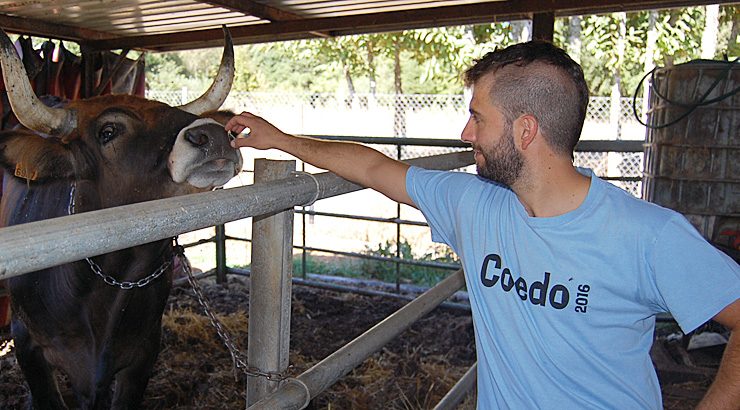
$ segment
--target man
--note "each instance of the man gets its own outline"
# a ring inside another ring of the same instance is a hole
[[[448,244],[462,259],[473,313],[478,361],[478,408],[569,408],[662,409],[659,384],[649,355],[657,312],[670,312],[687,334],[711,318],[732,330],[740,329],[740,269],[736,263],[707,243],[680,214],[640,200],[572,164],[572,155],[585,119],[588,92],[581,68],[560,49],[546,42],[528,42],[487,54],[466,72],[466,84],[472,88],[469,118],[461,137],[472,145],[479,176],[458,172],[430,171],[412,167],[359,144],[323,141],[287,135],[260,118],[246,112],[229,120],[225,129],[239,133],[248,127],[251,133],[234,141],[234,147],[276,148],[421,210],[429,223],[434,240]],[[740,402],[740,336],[733,332],[715,381],[700,406],[706,409],[737,409]]]

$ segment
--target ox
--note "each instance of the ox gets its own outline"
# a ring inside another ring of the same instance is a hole
[[[0,133],[0,164],[6,169],[0,212],[0,227],[138,202],[209,190],[224,184],[241,170],[242,158],[229,144],[229,137],[222,125],[201,114],[216,110],[224,101],[233,81],[234,61],[231,38],[225,29],[226,45],[217,78],[205,94],[189,104],[177,108],[131,95],[111,95],[69,102],[62,108],[44,105],[32,91],[24,69],[7,35],[0,29],[0,59],[12,108],[24,128]],[[67,374],[78,408],[136,409],[141,401],[160,347],[161,318],[172,282],[173,240],[162,240],[11,278],[9,282],[13,314],[11,325],[18,362],[30,388],[33,407],[41,409],[67,409],[56,382],[55,371]]]

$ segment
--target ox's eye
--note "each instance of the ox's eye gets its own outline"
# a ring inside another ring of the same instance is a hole
[[[115,124],[105,124],[99,131],[98,135],[99,141],[103,144],[107,143],[113,139],[118,135],[118,130]]]

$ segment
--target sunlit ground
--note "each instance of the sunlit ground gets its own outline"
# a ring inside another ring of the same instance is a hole
[[[0,345],[0,357],[2,357],[6,355],[11,352],[14,346],[14,341],[12,340],[8,340],[1,344]]]

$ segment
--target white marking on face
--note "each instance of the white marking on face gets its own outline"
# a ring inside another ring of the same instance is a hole
[[[210,118],[199,118],[181,130],[178,134],[168,160],[168,166],[173,181],[179,183],[186,182],[199,188],[221,186],[238,173],[241,168],[242,160],[239,150],[231,148],[225,132],[223,141],[209,141],[201,147],[195,146],[186,139],[186,133],[191,129],[211,124],[223,128],[223,125]]]

